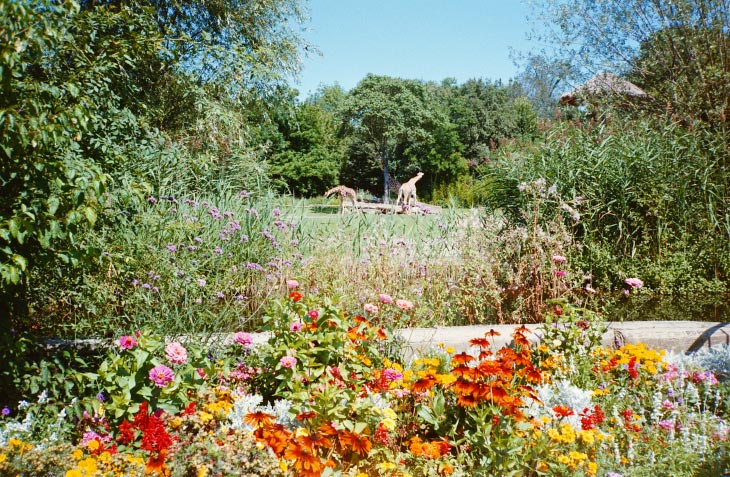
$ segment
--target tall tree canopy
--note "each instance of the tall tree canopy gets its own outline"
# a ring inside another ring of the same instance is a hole
[[[728,36],[730,32],[730,4],[724,0],[686,0],[664,1],[642,0],[538,0],[533,2],[540,19],[546,21],[541,38],[555,46],[555,58],[575,66],[587,76],[606,70],[616,73],[628,74],[655,99],[654,105],[658,110],[667,111],[684,120],[698,119],[712,123],[724,123],[729,119],[730,75],[730,54]]]
[[[370,147],[372,152],[377,158],[382,168],[384,181],[384,199],[387,203],[389,195],[389,166],[396,153],[411,144],[423,141],[430,137],[432,127],[435,120],[435,112],[428,107],[427,91],[422,82],[369,74],[350,92],[345,107],[345,125],[365,144]]]

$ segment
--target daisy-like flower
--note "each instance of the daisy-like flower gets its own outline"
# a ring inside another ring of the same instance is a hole
[[[150,380],[152,380],[157,387],[163,387],[174,380],[174,372],[168,367],[164,365],[158,365],[150,370],[149,375]]]
[[[250,346],[253,342],[253,338],[251,334],[250,333],[242,332],[237,332],[234,337],[234,341],[239,344],[246,347]]]
[[[176,364],[182,364],[186,362],[188,358],[187,351],[181,344],[176,342],[172,342],[167,345],[165,349],[165,353],[167,358],[171,363]]]
[[[135,337],[128,335],[124,335],[126,336],[122,336],[119,340],[119,346],[123,349],[130,349],[138,345],[136,338],[135,340]]]
[[[282,367],[291,369],[292,368],[296,365],[297,361],[297,360],[294,356],[285,356],[280,359],[280,364]]]
[[[400,300],[396,300],[396,304],[400,309],[405,310],[411,309],[414,306],[412,302],[408,300],[402,299],[398,299]]]

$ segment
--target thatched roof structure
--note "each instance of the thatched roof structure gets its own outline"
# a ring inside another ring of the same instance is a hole
[[[606,72],[598,74],[572,91],[561,96],[559,102],[563,105],[575,105],[582,99],[599,96],[614,95],[636,98],[648,97],[648,94],[639,87],[628,81],[618,77],[611,73]]]

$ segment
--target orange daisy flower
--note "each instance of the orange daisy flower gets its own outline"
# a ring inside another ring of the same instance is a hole
[[[471,345],[485,348],[490,346],[491,344],[488,339],[484,338],[474,338],[469,341]]]
[[[249,413],[244,417],[244,421],[249,424],[255,427],[260,427],[267,426],[273,423],[275,416],[262,411],[256,411],[258,412]]]
[[[422,392],[428,391],[438,381],[432,376],[427,376],[415,382],[412,386],[412,391],[417,393]]]
[[[489,329],[491,330],[487,332],[486,331],[485,336],[490,337],[500,336],[501,334],[493,329]]]
[[[370,451],[372,447],[372,442],[367,437],[345,430],[343,430],[339,435],[339,441],[343,448],[349,447],[354,452],[362,456],[366,456]]]
[[[452,366],[459,366],[470,362],[476,359],[468,353],[462,352],[452,356],[451,361]]]

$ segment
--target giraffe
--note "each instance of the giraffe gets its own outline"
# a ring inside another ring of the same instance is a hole
[[[407,181],[406,183],[402,184],[399,190],[398,197],[396,203],[396,207],[402,200],[403,208],[410,207],[411,205],[411,197],[413,200],[413,205],[415,205],[417,201],[416,194],[416,188],[415,184],[424,175],[423,172],[419,172],[416,176]]]
[[[338,194],[340,199],[340,213],[344,215],[344,204],[346,199],[349,199],[352,203],[354,208],[357,209],[357,204],[356,202],[357,198],[355,190],[354,190],[343,185],[339,185],[325,192],[324,196],[328,197],[333,194]]]

